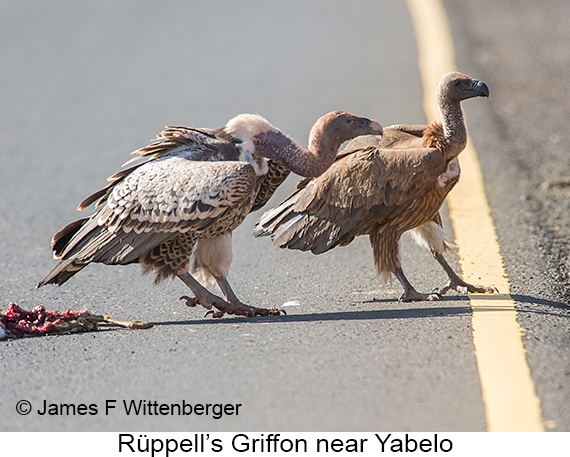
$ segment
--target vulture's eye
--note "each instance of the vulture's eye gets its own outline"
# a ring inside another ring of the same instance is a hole
[[[352,124],[353,123],[353,119],[347,119],[346,122],[348,124]]]
[[[459,86],[461,83],[461,81],[459,80],[455,80],[454,83],[454,85]]]

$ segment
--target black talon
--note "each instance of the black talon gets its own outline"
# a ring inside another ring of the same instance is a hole
[[[198,304],[198,299],[195,297],[182,296],[180,299],[181,300],[186,300],[186,306],[190,307],[194,307]]]
[[[207,310],[204,314],[203,317],[204,318],[205,318],[210,314],[214,314],[214,310],[212,309]]]

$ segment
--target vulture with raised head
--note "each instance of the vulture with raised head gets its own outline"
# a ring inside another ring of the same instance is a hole
[[[83,209],[96,202],[97,211],[90,217],[74,221],[55,234],[52,240],[53,255],[60,260],[39,283],[38,287],[52,283],[61,285],[91,262],[113,265],[141,264],[145,273],[153,271],[156,275],[155,283],[177,276],[191,289],[195,297],[185,297],[189,306],[201,305],[213,312],[214,317],[220,317],[225,313],[247,316],[262,315],[278,315],[282,310],[278,308],[256,308],[240,302],[229,285],[227,277],[232,257],[232,231],[241,224],[249,212],[263,206],[291,171],[304,176],[318,176],[331,165],[341,144],[359,135],[382,134],[382,127],[378,122],[335,110],[318,119],[310,132],[309,151],[305,150],[259,115],[241,114],[232,119],[223,127],[215,130],[183,127],[166,127],[151,144],[134,152],[142,161],[109,177],[110,183],[81,202],[78,209]],[[188,270],[204,281],[216,280],[225,298],[210,293]]]
[[[439,211],[447,195],[459,179],[460,169],[457,157],[467,144],[467,131],[460,102],[473,97],[488,97],[490,91],[484,83],[457,72],[451,72],[441,78],[436,89],[436,100],[442,121],[426,125],[396,125],[385,128],[382,138],[366,136],[353,139],[338,156],[334,164],[318,178],[301,180],[296,192],[277,207],[265,212],[254,231],[255,236],[270,236],[275,246],[321,254],[335,247],[348,245],[358,235],[368,235],[373,249],[374,260],[379,276],[387,281],[394,273],[404,289],[401,301],[440,299],[438,293],[425,294],[417,292],[405,276],[401,266],[399,240],[404,232],[413,230],[416,240],[428,247],[447,273],[450,281],[439,293],[445,293],[452,288],[462,293],[473,292],[495,292],[494,288],[467,284],[450,268],[442,254],[451,248],[444,238],[441,218]]]

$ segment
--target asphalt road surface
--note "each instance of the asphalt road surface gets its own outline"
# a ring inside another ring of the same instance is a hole
[[[260,213],[251,214],[234,235],[234,260],[229,278],[241,300],[261,307],[294,301],[286,317],[202,319],[202,309],[189,309],[177,298],[189,292],[179,280],[153,287],[151,277],[142,277],[139,266],[117,267],[91,265],[62,287],[34,288],[53,263],[49,242],[53,233],[78,216],[75,207],[130,158],[129,152],[145,145],[165,124],[216,127],[240,112],[258,112],[305,146],[311,124],[326,111],[340,109],[379,120],[383,125],[425,122],[415,38],[405,3],[398,0],[337,2],[307,1],[243,2],[10,2],[0,6],[0,54],[3,68],[0,89],[1,206],[0,231],[0,308],[13,301],[26,308],[82,309],[155,324],[145,331],[114,330],[0,342],[0,431],[276,431],[485,431],[486,423],[472,339],[470,305],[464,297],[447,296],[440,302],[401,304],[399,283],[384,285],[376,279],[367,238],[321,256],[275,249],[267,239],[255,240],[250,233]],[[487,191],[525,336],[524,342],[548,430],[570,431],[570,352],[567,261],[568,251],[568,188],[543,183],[570,175],[570,157],[565,152],[569,106],[565,81],[570,63],[568,7],[563,0],[519,3],[506,0],[472,1],[446,2],[462,71],[488,82],[492,98],[465,102],[469,129],[481,158]],[[140,402],[241,405],[235,415],[126,415],[122,402]],[[403,266],[417,289],[425,291],[444,283],[445,275],[428,254],[405,236],[403,242]],[[45,404],[95,405],[96,414],[40,414]],[[295,188],[295,176],[283,185],[267,207],[277,204]],[[19,400],[28,400],[33,408],[29,415],[16,414]]]

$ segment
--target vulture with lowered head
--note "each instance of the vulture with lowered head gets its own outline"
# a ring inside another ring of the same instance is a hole
[[[404,289],[401,301],[434,300],[440,298],[438,293],[425,294],[417,292],[405,276],[401,265],[399,243],[402,233],[413,230],[417,241],[428,247],[447,273],[450,281],[439,293],[446,293],[451,287],[462,293],[473,292],[495,292],[494,288],[467,284],[450,268],[442,254],[451,248],[444,238],[439,211],[447,195],[458,181],[460,170],[457,157],[466,146],[467,132],[461,105],[462,100],[489,95],[488,86],[456,71],[443,76],[438,83],[435,96],[442,121],[428,125],[396,125],[385,128],[383,138],[360,137],[351,141],[328,170],[316,179],[304,179],[299,183],[297,191],[277,207],[265,212],[254,231],[255,236],[271,235],[273,244],[282,248],[296,249],[320,254],[338,246],[348,245],[358,235],[369,235],[378,274],[386,281],[394,273]]]
[[[59,261],[39,283],[38,287],[52,283],[61,285],[91,262],[113,265],[141,263],[144,273],[155,272],[155,283],[177,276],[191,289],[195,297],[186,297],[188,306],[202,305],[219,318],[225,313],[247,316],[262,315],[277,315],[284,310],[277,308],[257,308],[241,303],[229,285],[227,278],[232,256],[232,231],[241,224],[249,212],[263,206],[291,171],[304,176],[317,177],[331,165],[341,144],[359,135],[382,134],[382,127],[378,122],[335,110],[317,120],[310,133],[309,150],[305,150],[259,115],[241,114],[232,119],[223,127],[215,130],[180,127],[166,127],[151,144],[134,152],[143,161],[119,172],[109,178],[110,183],[81,202],[78,209],[83,209],[96,202],[96,212],[90,217],[74,221],[55,234],[51,242],[54,255]],[[188,269],[203,281],[216,281],[226,299],[213,294],[190,273]]]

